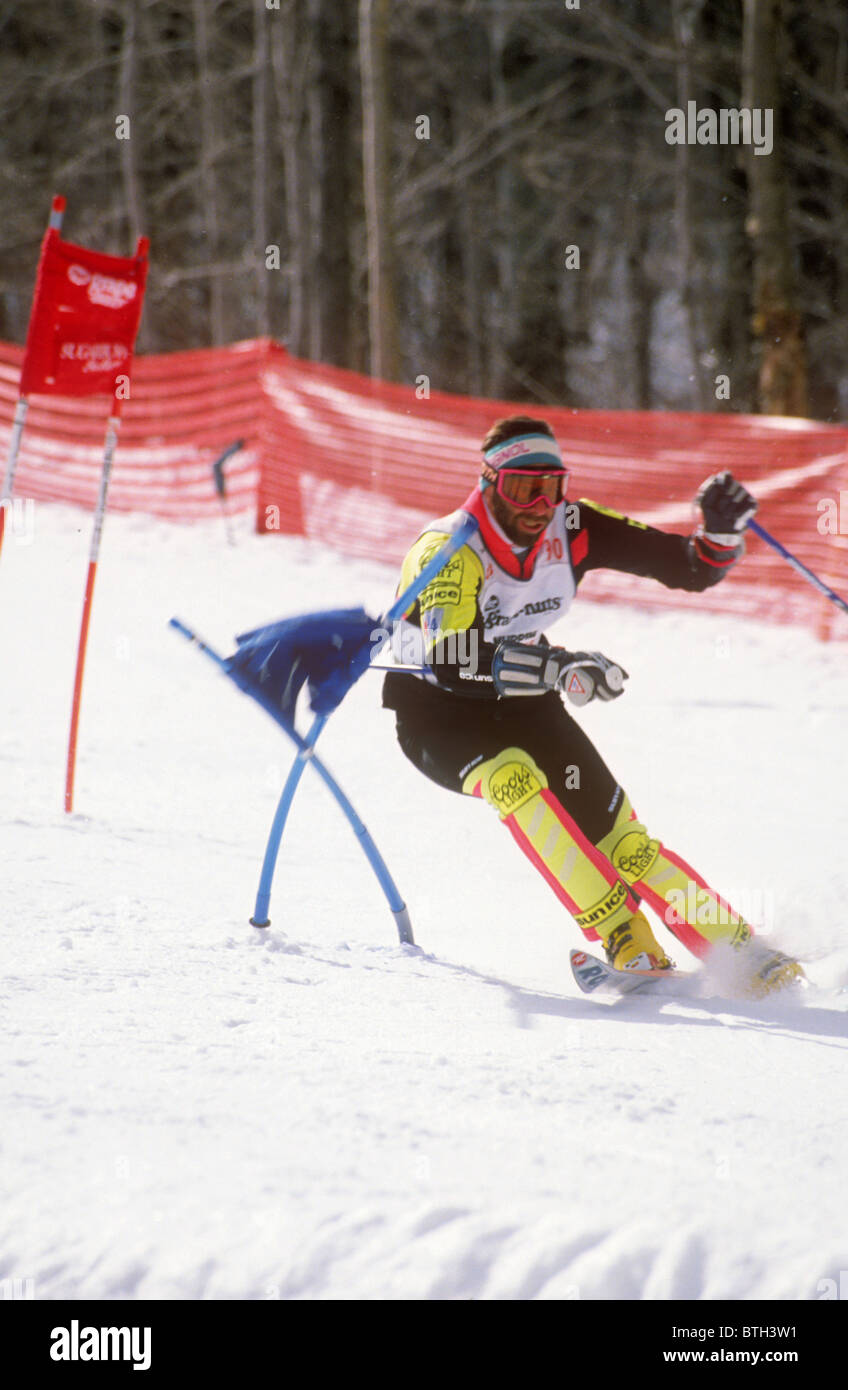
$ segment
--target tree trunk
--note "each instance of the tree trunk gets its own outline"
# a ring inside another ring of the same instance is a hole
[[[386,380],[399,380],[400,374],[388,171],[389,143],[386,56],[388,21],[388,0],[359,0],[359,48],[362,95],[364,192],[368,275],[370,366],[372,376]]]
[[[699,296],[696,282],[697,260],[693,227],[691,159],[689,144],[683,143],[676,146],[675,206],[680,292],[685,318],[694,385],[695,407],[701,411],[708,410],[713,402],[707,393],[702,362],[702,338],[699,309]],[[693,6],[690,0],[673,0],[673,28],[677,56],[676,71],[676,105],[685,111],[687,102],[693,95],[690,54],[699,7]]]
[[[267,337],[270,333],[270,292],[269,271],[266,265],[266,247],[268,242],[267,195],[267,63],[268,48],[266,23],[278,23],[278,18],[268,11],[263,0],[254,0],[254,49],[252,141],[253,145],[253,207],[254,255],[256,259],[256,273],[257,305],[256,320],[258,336]]]
[[[126,0],[120,62],[118,100],[119,113],[127,116],[130,121],[130,138],[119,142],[129,230],[133,243],[145,232],[141,190],[136,157],[140,134],[136,124],[136,100],[137,25],[138,9],[137,0]]]
[[[514,168],[511,160],[500,161],[495,173],[495,224],[492,250],[496,271],[495,293],[490,336],[489,394],[499,398],[508,394],[511,381],[510,348],[516,332],[517,306],[517,275],[513,197],[515,184]],[[490,77],[492,92],[492,108],[497,121],[505,120],[509,102],[508,86],[504,72],[504,53],[510,25],[510,15],[504,0],[496,0],[490,26]]]
[[[352,21],[348,6],[338,4],[338,0],[307,0],[309,44],[307,101],[309,165],[309,241],[311,252],[310,292],[308,301],[309,355],[314,359],[346,366],[350,334],[351,268],[350,261],[350,168],[352,160],[350,133],[351,79],[348,54],[352,36]]]
[[[202,201],[202,219],[207,230],[206,260],[209,265],[210,325],[213,345],[220,346],[226,342],[223,300],[223,285],[219,265],[220,259],[220,226],[216,178],[214,164],[217,153],[215,102],[216,98],[210,64],[206,8],[207,0],[193,0],[193,13],[197,76],[200,99],[200,181]]]
[[[629,315],[630,331],[628,335],[632,359],[632,407],[639,410],[651,410],[653,403],[653,386],[651,356],[653,325],[654,291],[646,270],[646,258],[650,237],[650,221],[637,203],[631,210],[631,224],[627,234],[627,272],[629,296]]]
[[[307,355],[305,303],[308,295],[308,273],[307,256],[308,234],[307,204],[303,173],[301,122],[303,99],[303,76],[298,39],[296,0],[284,0],[283,11],[271,26],[271,58],[277,107],[280,121],[288,253],[286,266],[288,315],[286,340],[289,351],[298,356]]]
[[[460,240],[463,271],[463,301],[465,336],[467,347],[467,389],[471,395],[479,397],[484,394],[483,358],[482,347],[483,333],[479,236],[475,220],[471,191],[467,182],[463,180],[457,192],[459,221],[458,235]]]
[[[118,113],[128,116],[130,123],[130,138],[118,141],[120,154],[126,213],[132,251],[140,236],[147,234],[143,197],[137,159],[137,153],[142,136],[137,122],[136,85],[138,31],[138,0],[126,0],[118,82]],[[142,351],[149,349],[149,334],[143,320],[137,342]]]
[[[749,206],[747,229],[753,245],[754,274],[753,331],[759,350],[758,406],[761,413],[792,416],[807,414],[806,355],[801,316],[797,306],[787,210],[786,183],[780,138],[779,42],[782,30],[782,0],[744,0],[743,67],[743,106],[774,112],[773,148],[770,154],[756,154],[752,145],[747,151]]]

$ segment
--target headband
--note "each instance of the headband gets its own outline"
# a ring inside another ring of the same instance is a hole
[[[565,470],[560,449],[556,440],[546,434],[528,434],[512,438],[485,451],[484,456],[484,475],[487,470],[497,471],[506,466],[517,469],[528,467],[543,467]]]

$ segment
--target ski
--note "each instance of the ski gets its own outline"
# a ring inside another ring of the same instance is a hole
[[[739,981],[725,980],[723,984],[710,972],[700,968],[693,970],[618,970],[586,951],[571,950],[570,963],[575,980],[583,993],[620,996],[638,992],[668,998],[700,999],[717,998],[754,1003],[776,1000],[789,1004],[817,1001],[832,1001],[839,1007],[845,1010],[848,987],[821,988],[803,977],[787,988],[773,993],[756,994],[744,988]]]
[[[685,993],[696,977],[695,972],[675,970],[619,970],[587,952],[572,950],[570,954],[570,964],[577,984],[584,993],[612,993],[620,995],[635,992],[656,993],[673,995]]]

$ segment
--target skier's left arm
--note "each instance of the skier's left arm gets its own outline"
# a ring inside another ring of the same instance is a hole
[[[654,579],[668,587],[699,592],[717,583],[744,553],[744,530],[757,508],[757,502],[741,484],[726,471],[708,479],[699,490],[696,499],[704,518],[693,535],[686,537],[659,530],[583,499],[578,503],[579,525],[571,545],[576,582],[590,569],[607,568]]]

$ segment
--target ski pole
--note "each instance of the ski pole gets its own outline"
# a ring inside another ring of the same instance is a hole
[[[235,539],[231,529],[226,507],[226,482],[222,465],[244,447],[244,439],[238,439],[226,448],[211,465],[216,491],[220,500],[222,513],[228,544],[235,545]]]
[[[752,531],[772,547],[804,578],[821,593],[848,615],[848,602],[827,585],[796,557],[791,553],[773,536],[755,521],[751,520],[748,524],[748,529]]]

